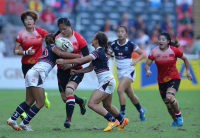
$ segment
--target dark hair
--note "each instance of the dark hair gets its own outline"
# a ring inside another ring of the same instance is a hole
[[[31,16],[35,22],[39,19],[39,17],[36,11],[32,10],[26,10],[28,11],[24,11],[21,15],[21,20],[24,24],[24,21],[27,16]]]
[[[178,36],[176,37],[174,41],[171,41],[170,35],[167,33],[162,33],[157,37],[159,38],[161,36],[165,36],[166,38],[169,42],[168,44],[170,45],[178,48],[180,45],[178,42]]]
[[[51,44],[54,44],[55,42],[55,34],[51,33],[50,33],[46,35],[45,40],[47,46]]]
[[[60,26],[58,25],[63,24],[67,26],[71,26],[71,24],[68,18],[61,18],[63,17],[59,18],[57,22],[57,26]]]
[[[125,29],[126,33],[128,33],[128,28],[125,26],[122,25],[118,26],[117,30],[122,27],[123,28]]]
[[[96,39],[97,39],[100,46],[104,48],[106,54],[112,57],[114,56],[108,53],[108,38],[104,32],[99,31],[96,35],[95,38]]]

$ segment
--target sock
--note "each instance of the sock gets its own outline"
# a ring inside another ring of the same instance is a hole
[[[174,120],[178,117],[175,116],[173,116],[172,119]]]
[[[134,105],[138,111],[139,113],[143,112],[142,108],[139,102],[138,103]]]
[[[79,106],[82,106],[83,102],[83,99],[78,97],[79,96],[74,95],[75,101],[75,103],[79,104]]]
[[[120,123],[120,125],[123,123],[124,119],[120,114],[116,117],[115,117]]]
[[[177,118],[182,116],[181,115],[180,109],[176,112],[175,113],[175,114]]]
[[[13,114],[11,118],[12,120],[16,120],[23,112],[30,108],[26,103],[27,102],[24,102],[19,105],[18,106],[16,109],[16,110]]]
[[[109,112],[103,117],[106,119],[110,122],[112,122],[112,117],[113,117]]]
[[[67,118],[65,119],[67,119],[71,122],[72,115],[74,110],[75,102],[75,97],[73,96],[70,96],[66,97],[66,110]]]
[[[29,123],[34,116],[38,113],[40,109],[35,106],[37,105],[33,105],[28,112],[26,117],[23,121],[23,122],[26,126],[27,123],[28,125]]]
[[[127,113],[126,112],[126,105],[121,105],[121,110],[119,111],[123,114]]]
[[[112,115],[111,121],[114,122],[116,121],[116,118],[113,116]]]

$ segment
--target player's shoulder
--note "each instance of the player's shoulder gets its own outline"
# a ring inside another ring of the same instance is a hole
[[[79,33],[73,30],[73,33],[77,40],[78,39],[84,39],[82,35]]]
[[[170,45],[170,49],[172,49],[174,51],[180,50],[178,48]]]
[[[114,40],[111,44],[111,46],[113,46],[117,45],[117,40]]]
[[[49,33],[44,29],[43,29],[35,27],[35,30],[40,34],[46,32],[44,33]]]
[[[159,50],[159,46],[157,46],[150,51],[153,53],[154,53],[154,52]]]
[[[27,30],[24,28],[18,32],[18,35],[21,35]]]

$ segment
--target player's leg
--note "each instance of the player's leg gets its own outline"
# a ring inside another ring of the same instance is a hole
[[[31,105],[34,103],[35,99],[32,94],[31,91],[32,90],[28,87],[27,89],[26,87],[26,101],[23,102],[19,105],[18,106],[11,117],[6,121],[8,125],[10,125],[13,129],[17,130],[21,130],[21,129],[18,125],[16,121],[17,118],[24,112],[28,111]]]
[[[166,98],[164,99],[163,100],[163,101],[165,104],[169,113],[171,116],[173,120],[173,121],[171,126],[177,126],[177,118],[173,109],[171,106],[171,105]]]
[[[122,77],[122,78],[119,84],[118,89],[117,88],[119,98],[120,106],[120,112],[123,117],[127,116],[126,115],[126,95],[125,97],[124,92],[131,83],[133,81],[131,80],[130,79],[126,77]]]
[[[30,122],[34,117],[40,110],[44,105],[44,89],[40,87],[36,87],[32,86],[30,87],[32,92],[32,93],[35,98],[36,102],[37,103],[32,106],[31,107],[27,113],[27,117],[20,123],[20,128],[21,126],[24,130],[29,131],[33,131],[30,126],[29,124]]]
[[[138,97],[134,94],[134,90],[132,88],[131,84],[130,84],[125,91],[127,95],[130,99],[131,101],[134,105],[139,113],[139,116],[141,121],[145,121],[146,119],[145,115],[146,111],[146,110],[144,107],[143,109],[141,105],[140,105]],[[129,83],[128,81],[127,83]]]
[[[103,117],[107,118],[105,117],[109,116],[110,112],[112,114],[112,118],[108,120],[108,126],[103,130],[105,131],[109,131],[116,127],[120,125],[120,129],[118,130],[122,130],[122,127],[124,130],[125,125],[129,124],[128,123],[128,119],[127,118],[123,118],[116,107],[112,105],[112,94],[108,95],[103,101],[102,100],[103,106],[108,112],[106,116]]]

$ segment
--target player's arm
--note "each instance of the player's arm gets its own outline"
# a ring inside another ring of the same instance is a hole
[[[146,72],[146,77],[147,77],[151,76],[149,75],[153,73],[150,71],[150,65],[152,64],[153,60],[149,59],[147,59],[145,68]]]
[[[72,69],[70,73],[72,75],[76,74],[83,73],[91,72],[93,70],[93,66],[91,62],[90,65],[88,67],[81,69],[78,70]]]
[[[58,64],[83,64],[89,62],[93,60],[93,57],[89,55],[81,58],[67,60],[63,59],[57,59],[56,62]]]
[[[32,48],[31,46],[28,50],[22,51],[24,50],[20,50],[21,43],[17,42],[15,42],[14,49],[14,54],[17,55],[34,55],[35,51],[36,50],[32,49]]]
[[[186,74],[187,78],[191,81],[192,79],[192,75],[190,73],[189,62],[186,56],[185,55],[184,53],[181,58],[180,56],[180,58],[184,61],[184,63],[186,67]]]
[[[140,48],[138,48],[135,52],[139,54],[140,55],[136,60],[132,61],[131,65],[134,66],[140,61],[144,58],[145,55],[144,54]]]
[[[75,54],[67,52],[64,52],[59,49],[60,48],[55,47],[51,50],[58,56],[64,58],[79,58],[82,57],[78,54]]]

